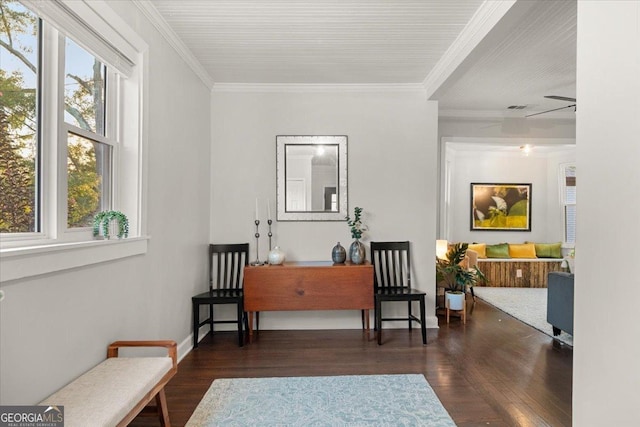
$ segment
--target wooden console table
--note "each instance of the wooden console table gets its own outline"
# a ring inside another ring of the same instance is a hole
[[[246,266],[244,270],[244,309],[249,313],[249,343],[253,339],[253,318],[255,312],[268,311],[328,310],[364,310],[365,326],[369,332],[369,310],[374,308],[373,283],[373,266],[368,262],[358,265],[349,263],[336,265],[331,262],[318,261],[316,262],[305,262],[285,263],[281,265],[255,266]]]

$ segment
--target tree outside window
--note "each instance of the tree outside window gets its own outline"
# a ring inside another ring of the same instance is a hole
[[[0,233],[24,233],[41,231],[42,199],[47,196],[39,193],[44,176],[41,159],[44,150],[56,150],[56,147],[43,147],[40,141],[51,140],[66,146],[67,192],[67,228],[88,227],[95,212],[111,208],[112,148],[108,142],[106,112],[107,67],[94,56],[67,37],[60,48],[64,53],[64,88],[52,91],[59,97],[64,97],[64,120],[68,140],[59,142],[57,137],[43,139],[43,132],[51,131],[40,126],[43,116],[48,113],[37,104],[45,88],[41,87],[42,73],[48,71],[41,67],[41,50],[54,48],[42,39],[42,21],[33,13],[16,1],[0,0]]]
[[[39,29],[37,17],[22,7],[19,3],[0,0],[0,232],[10,233],[31,232],[37,231],[37,192],[36,169],[38,158],[38,136],[37,99]]]

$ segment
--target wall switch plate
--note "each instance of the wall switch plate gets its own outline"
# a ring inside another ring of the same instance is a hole
[[[523,274],[522,276],[522,269],[517,269],[516,272],[516,277],[518,278],[522,278]]]

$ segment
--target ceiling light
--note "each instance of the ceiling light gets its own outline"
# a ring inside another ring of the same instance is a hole
[[[533,146],[528,144],[524,144],[526,145],[520,146],[520,148],[521,152],[526,156],[528,156],[531,152],[533,148]]]

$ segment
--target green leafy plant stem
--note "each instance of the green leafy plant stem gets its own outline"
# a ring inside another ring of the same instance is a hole
[[[360,239],[363,233],[366,229],[366,226],[362,222],[361,217],[363,209],[359,207],[354,207],[354,214],[353,218],[346,216],[346,220],[351,232],[352,238],[356,239]]]

